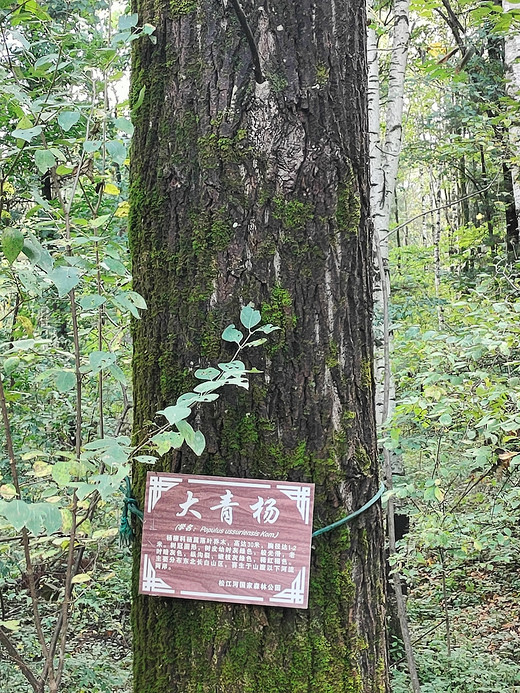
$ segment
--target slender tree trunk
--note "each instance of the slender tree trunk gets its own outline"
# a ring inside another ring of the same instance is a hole
[[[377,245],[376,252],[381,254],[383,275],[377,261],[375,265],[375,279],[374,294],[376,325],[376,414],[378,425],[382,425],[383,397],[383,386],[385,367],[382,356],[381,329],[384,295],[390,297],[390,279],[388,257],[388,234],[390,222],[391,206],[394,198],[399,158],[401,149],[404,94],[404,87],[409,41],[409,0],[398,0],[394,4],[394,18],[391,53],[385,114],[385,137],[381,138],[381,120],[379,62],[378,41],[373,20],[370,15],[373,8],[369,4],[369,23],[367,34],[368,84],[370,163],[370,195],[371,211],[374,228],[374,241]],[[391,381],[389,416],[395,406],[395,388]]]
[[[381,136],[380,86],[378,41],[370,13],[374,6],[369,2],[369,24],[367,32],[368,88],[370,160],[370,199],[372,219],[374,225],[375,277],[374,297],[375,313],[376,420],[379,428],[383,427],[393,412],[396,398],[395,385],[390,366],[391,335],[389,316],[390,284],[389,251],[389,232],[391,208],[395,195],[399,159],[402,143],[402,129],[405,79],[409,41],[409,0],[394,0],[392,43],[386,105],[384,142]],[[414,692],[419,693],[420,689],[408,628],[405,602],[401,587],[401,576],[395,571],[392,581],[401,631],[405,644],[408,666]],[[393,471],[402,470],[398,457],[385,449],[385,479],[388,487],[393,488]],[[394,505],[392,501],[387,508],[387,528],[389,544],[395,553],[395,538]]]
[[[133,53],[132,104],[146,86],[143,103],[136,112],[132,155],[130,236],[136,289],[147,299],[148,310],[134,328],[135,437],[140,438],[158,408],[171,403],[193,383],[191,369],[230,357],[219,338],[223,327],[237,317],[241,305],[253,300],[265,319],[282,326],[262,356],[251,353],[251,363],[262,370],[250,392],[229,392],[197,414],[197,423],[207,436],[207,450],[200,459],[185,450],[161,461],[161,468],[168,471],[316,482],[315,527],[323,527],[363,504],[378,491],[371,349],[371,269],[366,108],[365,9],[361,1],[319,3],[278,0],[259,6],[251,1],[221,3],[210,0],[139,0],[134,7],[142,21],[156,25],[157,44],[139,43]],[[134,596],[134,690],[143,693],[201,693],[378,692],[387,690],[383,603],[382,512],[377,504],[349,525],[314,539],[309,610],[297,610]],[[134,467],[135,493],[143,498],[145,469]],[[139,541],[134,550],[138,566]]]

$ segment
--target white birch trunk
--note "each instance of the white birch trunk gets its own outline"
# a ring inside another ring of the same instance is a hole
[[[376,353],[375,358],[376,392],[376,413],[378,425],[381,426],[391,413],[395,405],[395,389],[382,348],[384,340],[389,337],[382,334],[383,316],[388,309],[384,304],[390,293],[390,281],[388,261],[388,234],[392,202],[394,198],[400,152],[402,143],[402,129],[405,75],[407,62],[409,39],[409,0],[395,0],[392,44],[387,101],[386,105],[384,138],[381,134],[381,120],[378,43],[375,30],[369,22],[367,43],[368,63],[368,104],[371,180],[370,198],[374,232],[375,254],[380,253],[382,262],[376,264],[374,288]],[[369,18],[374,9],[369,1]],[[383,266],[383,277],[378,267]]]
[[[514,29],[505,35],[504,39],[505,55],[506,76],[508,81],[507,86],[508,93],[514,100],[519,100],[520,96],[520,35],[518,31]],[[513,190],[516,214],[520,226],[520,189],[519,178],[520,172],[517,165],[512,165]],[[510,126],[509,133],[511,152],[512,156],[517,160],[520,155],[520,128],[517,126]],[[517,9],[517,5],[512,3],[507,0],[503,0],[502,5],[504,12]]]

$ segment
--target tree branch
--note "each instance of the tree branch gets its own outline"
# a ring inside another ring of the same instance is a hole
[[[494,185],[500,175],[498,173],[487,186],[465,196],[456,199],[448,203],[422,212],[410,218],[387,232],[383,237],[379,239],[379,243],[386,241],[388,237],[397,231],[407,226],[416,220],[431,213],[445,209],[460,203],[475,196],[479,195],[488,190]]]
[[[22,673],[28,681],[35,692],[36,693],[40,690],[40,684],[31,670],[22,659],[18,651],[1,627],[0,630],[0,642],[6,650],[9,656],[17,665]]]
[[[230,0],[242,29],[247,39],[254,66],[255,79],[258,84],[261,84],[265,82],[265,78],[262,72],[260,60],[254,37],[247,21],[247,19],[238,1],[239,0]]]

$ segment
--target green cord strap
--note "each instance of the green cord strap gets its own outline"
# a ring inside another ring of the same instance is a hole
[[[120,523],[119,533],[120,545],[123,546],[129,546],[132,542],[134,538],[134,533],[130,521],[130,517],[132,514],[142,521],[143,519],[143,513],[138,507],[136,499],[133,496],[129,477],[125,477],[125,486],[120,489],[125,493],[123,501],[123,510]]]
[[[364,512],[377,502],[384,492],[386,488],[382,482],[381,485],[377,493],[363,506],[353,513],[344,518],[314,532],[311,537],[315,537],[332,530],[348,522]]]
[[[133,496],[130,481],[127,476],[125,480],[125,496],[123,501],[124,505],[121,520],[119,533],[120,537],[120,542],[122,546],[129,546],[133,540],[134,534],[128,516],[133,514],[142,521],[143,519],[143,512],[138,508],[136,499]],[[364,512],[377,502],[384,492],[385,487],[382,482],[379,490],[368,502],[356,511],[344,518],[314,532],[311,537],[315,537],[332,530],[350,521]]]

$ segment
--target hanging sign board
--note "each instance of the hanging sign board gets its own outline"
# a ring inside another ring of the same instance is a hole
[[[235,478],[169,474],[150,472],[147,477],[143,527],[139,590],[141,594],[179,598],[301,608],[307,608],[314,493],[314,484]]]

